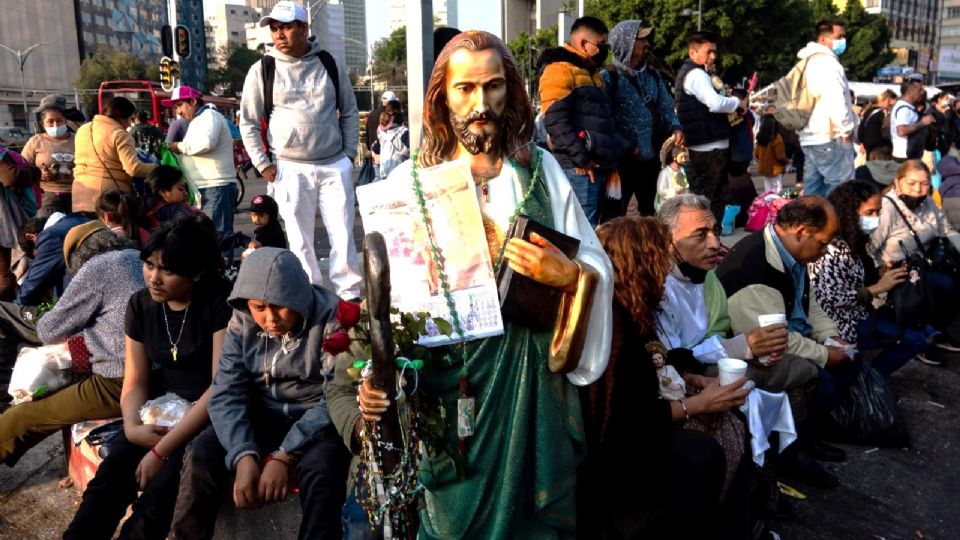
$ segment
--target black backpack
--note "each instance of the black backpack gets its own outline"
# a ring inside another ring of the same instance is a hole
[[[260,59],[261,67],[262,84],[264,91],[263,97],[264,107],[264,114],[261,120],[261,134],[265,151],[270,154],[267,142],[267,132],[273,108],[273,91],[276,68],[276,60],[273,56],[265,55]],[[311,54],[317,55],[334,84],[337,109],[339,113],[340,91],[340,83],[338,67],[335,60],[330,53],[323,50]]]

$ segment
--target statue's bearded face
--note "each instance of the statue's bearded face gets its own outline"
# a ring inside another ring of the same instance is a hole
[[[500,140],[500,118],[506,107],[507,101],[506,81],[502,59],[496,51],[490,49],[474,52],[461,48],[450,57],[447,76],[446,93],[452,128],[461,145],[471,154],[486,154],[498,149],[497,145]]]

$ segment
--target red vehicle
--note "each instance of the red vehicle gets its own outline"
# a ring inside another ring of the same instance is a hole
[[[171,93],[163,90],[158,82],[139,80],[119,80],[117,81],[105,81],[100,84],[98,95],[98,110],[102,110],[104,101],[114,97],[125,97],[134,103],[138,110],[148,111],[150,115],[149,123],[156,126],[165,132],[175,115],[173,109],[162,107],[161,101],[170,98]],[[236,98],[205,95],[203,97],[204,102],[214,104],[222,114],[232,119],[233,114],[238,110],[238,102]]]

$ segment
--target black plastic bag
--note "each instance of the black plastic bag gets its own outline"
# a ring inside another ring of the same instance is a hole
[[[903,421],[902,412],[895,397],[881,374],[867,364],[863,364],[858,376],[850,386],[838,406],[831,411],[832,434],[839,441],[857,444],[902,448],[910,446],[910,438]]]
[[[356,183],[357,186],[362,186],[370,183],[374,181],[376,177],[376,167],[371,158],[364,158],[363,163],[360,169]]]

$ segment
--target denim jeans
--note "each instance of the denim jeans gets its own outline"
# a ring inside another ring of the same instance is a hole
[[[804,156],[804,195],[816,195],[825,196],[842,183],[854,178],[854,163],[855,153],[851,142],[844,143],[839,139],[835,139],[827,143],[818,145],[801,146]]]
[[[880,354],[871,362],[872,367],[885,377],[889,377],[894,372],[928,347],[928,337],[933,334],[932,329],[917,330],[910,328],[904,328],[902,337],[897,323],[879,318],[875,313],[858,324],[858,339],[857,346],[861,351],[874,350],[881,350]]]
[[[566,175],[587,219],[594,227],[598,225],[600,216],[600,198],[604,191],[607,175],[608,174],[595,171],[594,176],[594,182],[591,183],[589,176],[576,173],[576,169],[563,169]]]
[[[202,210],[205,214],[211,218],[218,232],[233,232],[234,216],[236,204],[237,185],[234,183],[223,186],[198,189],[201,198]]]

